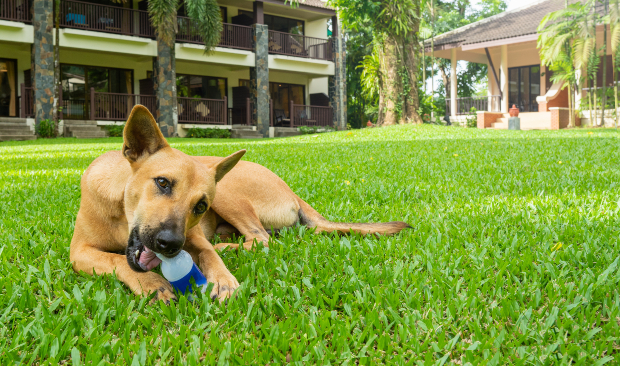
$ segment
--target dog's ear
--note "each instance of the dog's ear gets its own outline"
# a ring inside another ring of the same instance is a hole
[[[169,146],[161,132],[154,118],[147,108],[141,105],[134,106],[130,115],[124,128],[123,135],[124,142],[122,151],[124,156],[131,162],[136,162],[143,154],[152,154],[165,147]]]
[[[243,149],[228,156],[224,158],[214,167],[215,173],[215,179],[217,183],[235,166],[246,152],[247,150]]]

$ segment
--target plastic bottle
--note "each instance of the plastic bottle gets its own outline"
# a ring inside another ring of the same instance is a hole
[[[179,292],[184,294],[188,291],[193,292],[190,280],[192,277],[196,286],[201,288],[202,294],[206,291],[208,282],[205,277],[193,261],[190,254],[182,250],[178,255],[172,258],[168,258],[158,253],[156,254],[158,258],[162,260],[161,268],[163,275],[173,286]]]

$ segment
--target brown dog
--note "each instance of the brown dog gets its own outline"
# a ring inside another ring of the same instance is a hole
[[[171,285],[163,278],[150,270],[159,264],[155,252],[172,257],[182,249],[187,250],[210,282],[215,284],[211,297],[228,298],[239,285],[236,279],[228,270],[214,249],[230,246],[236,248],[239,244],[219,244],[214,247],[207,239],[218,233],[223,234],[238,233],[245,236],[244,248],[250,249],[255,241],[267,245],[270,238],[266,228],[280,229],[300,223],[315,228],[317,232],[357,232],[365,234],[394,234],[409,226],[403,222],[372,224],[350,224],[329,222],[300,198],[276,175],[260,165],[248,162],[239,162],[246,150],[242,150],[225,158],[189,156],[169,146],[149,111],[144,106],[135,106],[124,128],[124,142],[122,151],[109,152],[96,159],[85,172],[81,181],[82,196],[69,255],[75,271],[99,274],[116,274],[134,293],[145,295],[157,291],[158,298],[167,301],[174,297]]]

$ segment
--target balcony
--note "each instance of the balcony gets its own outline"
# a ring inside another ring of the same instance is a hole
[[[150,23],[148,12],[144,11],[126,8],[103,5],[71,0],[66,0],[61,2],[60,26],[64,28],[70,28],[124,35],[151,38],[155,38],[155,33],[153,28]]]
[[[29,0],[0,0],[0,20],[5,20],[28,23],[32,23],[31,17],[30,4]]]
[[[218,46],[226,48],[231,48],[247,50],[253,50],[253,31],[252,27],[232,24],[227,23],[223,23],[223,27],[220,40]],[[186,17],[178,16],[177,21],[178,31],[176,36],[176,40],[182,42],[200,44],[205,44],[198,32],[197,27],[194,27],[190,18]]]
[[[456,109],[456,115],[467,115],[471,113],[471,109],[475,108],[476,111],[499,112],[500,110],[500,101],[501,99],[499,95],[492,95],[494,96],[474,97],[467,97],[457,98]],[[451,101],[448,99],[446,99],[446,115],[451,115]]]
[[[331,39],[323,39],[288,33],[269,30],[269,53],[314,59],[332,61],[333,59],[333,44]]]

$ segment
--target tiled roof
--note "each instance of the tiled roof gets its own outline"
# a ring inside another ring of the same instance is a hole
[[[300,4],[306,5],[314,7],[329,9],[333,9],[331,7],[327,6],[326,2],[321,0],[300,0]]]
[[[505,12],[451,31],[438,36],[434,38],[434,43],[435,47],[451,44],[460,45],[464,45],[529,35],[537,33],[537,29],[542,19],[546,14],[560,9],[565,6],[565,0],[542,0],[520,8]],[[597,10],[601,15],[603,11],[603,4],[597,5]],[[430,40],[425,42],[427,47],[430,47]],[[576,0],[569,0],[571,4]]]

